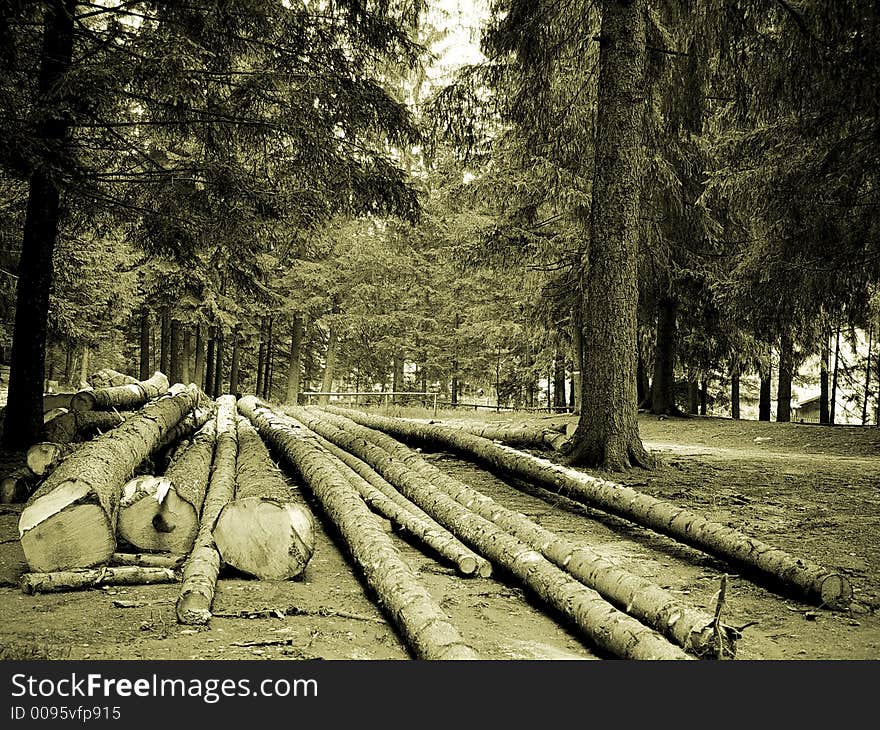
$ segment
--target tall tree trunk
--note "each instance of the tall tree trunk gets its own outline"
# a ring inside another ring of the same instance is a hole
[[[793,368],[793,344],[791,336],[787,333],[782,335],[780,343],[777,397],[777,422],[789,422],[791,418],[791,403]]]
[[[840,338],[841,326],[839,321],[836,328],[834,355],[834,365],[832,377],[832,386],[829,419],[830,424],[836,423],[836,409],[838,386],[839,363],[840,357]]]
[[[14,426],[3,429],[3,444],[10,449],[23,449],[37,441],[43,424],[43,395],[49,298],[53,275],[53,256],[61,215],[59,180],[55,177],[69,146],[70,117],[66,112],[64,77],[70,67],[73,49],[73,18],[77,3],[73,0],[55,0],[47,4],[44,23],[37,96],[31,109],[46,110],[37,125],[35,137],[48,151],[36,165],[30,177],[16,292],[16,305],[5,423]]]
[[[705,416],[707,415],[708,393],[708,379],[703,379],[700,383],[699,403],[700,415]]]
[[[259,340],[257,366],[257,376],[255,390],[256,397],[262,398],[264,394],[263,381],[264,383],[266,346],[265,337],[265,322],[261,317],[259,336]]]
[[[772,367],[769,363],[761,373],[760,384],[759,407],[759,421],[771,421],[771,389]]]
[[[581,305],[584,316],[584,367],[581,414],[568,457],[569,463],[618,470],[630,466],[649,466],[654,462],[642,445],[638,430],[636,393],[637,345],[638,251],[641,178],[644,165],[643,137],[645,101],[646,22],[646,0],[602,0],[594,175],[590,225],[590,253],[584,269]]]
[[[734,369],[731,374],[731,417],[736,420],[740,420],[740,374],[738,369]]]
[[[189,327],[182,328],[183,350],[181,369],[181,383],[188,384],[193,380],[192,373],[192,362],[193,350],[192,333]]]
[[[692,376],[688,383],[688,413],[695,416],[699,410],[699,385],[697,380]]]
[[[170,309],[167,305],[162,307],[160,321],[160,369],[163,374],[170,375],[171,361],[171,318]]]
[[[831,333],[823,332],[822,345],[820,355],[821,362],[820,365],[820,424],[830,424],[829,381],[829,371],[830,349],[829,341]]]
[[[582,313],[579,303],[572,311],[572,333],[574,356],[574,364],[572,376],[572,387],[573,413],[579,413],[581,404],[581,389],[584,354],[583,336]],[[530,407],[534,406],[533,397],[533,385],[529,384],[529,391]]]
[[[299,400],[302,351],[303,329],[302,315],[297,314],[293,314],[291,324],[291,344],[288,365],[288,374],[286,396],[286,403],[293,405],[297,405]]]
[[[456,360],[452,360],[453,375],[451,381],[451,404],[454,406],[458,404],[459,386],[457,371],[458,364]]]
[[[207,389],[205,381],[205,347],[203,329],[201,324],[197,322],[195,333],[195,383],[207,393]]]
[[[392,365],[392,392],[396,393],[404,391],[404,357],[402,353],[396,353],[393,358]],[[396,395],[392,397],[394,402],[398,402],[399,398]]]
[[[74,348],[73,343],[69,338],[66,341],[65,366],[65,382],[69,384],[73,382],[74,367]]]
[[[224,346],[222,328],[218,326],[216,331],[215,342],[215,359],[213,365],[214,369],[213,390],[213,397],[218,398],[224,394],[224,383],[223,368]]]
[[[183,352],[182,341],[182,327],[179,320],[172,319],[170,325],[170,349],[169,370],[167,374],[171,383],[174,384],[182,381],[182,356]]]
[[[214,392],[215,364],[216,355],[215,327],[208,327],[207,353],[204,365],[205,371],[205,393],[213,397]]]
[[[861,420],[863,425],[867,424],[871,376],[871,359],[873,351],[873,323],[870,324],[868,336],[868,351],[866,360],[865,381],[863,403]]]
[[[331,391],[333,382],[338,341],[338,336],[336,326],[331,324],[329,328],[328,343],[325,359],[325,365],[324,369],[321,389],[322,393],[327,393]],[[325,404],[329,402],[329,396],[321,395],[319,402]]]
[[[88,383],[90,363],[90,350],[89,345],[84,343],[82,346],[82,354],[80,364],[80,383]]]
[[[151,341],[151,323],[150,312],[147,307],[143,307],[141,312],[140,323],[140,342],[139,365],[139,380],[145,380],[151,376],[151,368],[150,347]]]
[[[273,340],[273,331],[274,317],[268,317],[265,336],[266,340],[263,367],[262,388],[261,397],[267,399],[271,399],[272,395],[272,380]]]
[[[565,362],[564,355],[558,350],[554,353],[553,370],[553,376],[554,380],[553,387],[553,407],[558,410],[564,410],[566,406],[565,379]]]
[[[674,376],[676,328],[678,301],[673,298],[662,298],[658,304],[657,327],[654,362],[654,375],[651,394],[651,412],[658,415],[674,415],[679,413],[675,403]]]
[[[238,397],[239,384],[240,352],[240,337],[237,329],[233,334],[233,346],[231,359],[230,376],[230,384],[229,388],[230,394],[234,395]]]

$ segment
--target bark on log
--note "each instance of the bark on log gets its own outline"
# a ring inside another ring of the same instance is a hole
[[[43,436],[46,441],[65,444],[86,439],[99,432],[104,433],[118,426],[125,421],[125,415],[112,411],[86,411],[82,412],[70,412],[57,416],[44,425]]]
[[[638,659],[689,659],[689,654],[634,618],[618,610],[597,593],[551,563],[539,552],[461,504],[426,480],[423,476],[401,460],[363,437],[368,430],[352,423],[344,430],[304,409],[293,408],[290,412],[310,420],[319,434],[364,460],[405,495],[451,531],[495,564],[504,567],[540,598],[570,620],[584,636],[603,649],[623,658]],[[418,456],[413,452],[406,462],[411,464]]]
[[[348,417],[358,424],[381,430],[389,434],[424,444],[438,444],[475,459],[493,468],[565,494],[571,498],[631,521],[763,576],[780,585],[794,589],[804,598],[832,608],[846,608],[852,599],[852,589],[847,578],[822,566],[797,557],[727,526],[711,521],[689,510],[626,487],[463,432],[427,424],[419,424],[326,406],[327,412]]]
[[[297,497],[273,462],[261,437],[246,418],[238,417],[238,450],[235,498],[222,509],[213,532],[214,541],[224,562],[243,572],[263,580],[287,580],[300,575],[313,555],[315,548],[315,527],[312,513],[302,499]]]
[[[717,627],[713,616],[688,605],[650,581],[623,569],[589,548],[557,535],[520,513],[513,511],[428,463],[411,450],[381,432],[361,428],[357,429],[358,435],[381,448],[467,508],[490,521],[539,552],[551,562],[597,592],[617,607],[660,632],[683,648],[701,657],[733,658],[738,632],[730,627]],[[321,426],[322,415],[312,420],[316,428],[336,426],[344,430],[351,423],[339,417],[329,416],[327,425]],[[298,415],[305,416],[308,412],[303,409]]]
[[[31,497],[20,517],[19,528],[22,547],[31,570],[48,572],[72,568],[89,567],[106,562],[115,550],[115,538],[120,489],[127,478],[140,463],[149,456],[156,444],[168,430],[174,427],[193,406],[195,396],[193,392],[181,386],[146,406],[137,414],[133,414],[119,427],[80,448],[60,465]]]
[[[14,470],[5,476],[0,483],[0,503],[6,504],[21,503],[25,502],[34,490],[39,481],[39,477],[32,472],[27,466],[23,466]]]
[[[184,554],[171,554],[127,553],[116,552],[110,557],[109,566],[135,566],[151,568],[164,568],[174,570],[181,568],[188,557]]]
[[[462,575],[489,578],[492,573],[491,563],[468,548],[452,534],[420,508],[401,494],[396,488],[361,460],[310,430],[306,430],[328,453],[328,457],[335,459],[334,464],[361,496],[370,508],[381,514],[402,529],[411,534],[438,554],[454,564]],[[291,425],[305,429],[304,424],[290,418]]]
[[[174,571],[168,568],[131,566],[111,567],[99,567],[101,568],[47,572],[35,572],[23,574],[20,579],[21,590],[27,594],[58,592],[88,589],[108,585],[141,585],[176,582],[177,577]]]
[[[179,442],[190,439],[195,433],[216,416],[216,410],[211,400],[211,407],[205,408],[197,406],[188,414],[172,429],[167,432],[157,445],[155,451],[160,451]]]
[[[45,477],[55,469],[61,462],[65,458],[73,452],[74,448],[68,444],[61,444],[54,442],[38,442],[28,449],[26,458],[27,466],[34,475],[41,477]]]
[[[219,398],[216,420],[216,448],[213,466],[202,509],[199,527],[191,554],[185,565],[181,590],[176,606],[177,621],[186,624],[203,624],[209,622],[221,557],[214,544],[212,533],[218,516],[225,505],[233,498],[235,487],[235,471],[237,450],[236,400],[232,395]]]
[[[138,379],[128,375],[109,368],[105,368],[98,371],[90,376],[88,381],[93,389],[99,389],[139,383]]]
[[[168,378],[162,373],[157,371],[147,380],[132,384],[100,389],[82,390],[75,394],[71,401],[71,407],[73,411],[78,412],[89,411],[97,409],[106,409],[133,410],[142,406],[150,400],[158,397],[169,390]]]
[[[521,424],[502,424],[480,423],[475,422],[470,424],[459,423],[451,424],[442,424],[448,428],[454,428],[494,441],[499,441],[511,446],[515,446],[539,449],[559,450],[562,445],[567,441],[564,424],[559,427]]]
[[[352,556],[361,568],[368,583],[416,656],[423,659],[479,659],[474,649],[465,643],[458,631],[413,573],[360,497],[321,449],[318,443],[290,425],[251,396],[240,400],[239,409],[252,421],[259,431],[301,475],[321,503],[326,513],[338,528]]]

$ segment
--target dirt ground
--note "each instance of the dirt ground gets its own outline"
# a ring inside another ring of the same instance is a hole
[[[659,420],[651,416],[640,417],[643,440],[662,460],[658,469],[615,475],[617,480],[699,512],[798,555],[835,568],[850,577],[856,597],[848,612],[832,612],[799,602],[732,570],[720,561],[644,529],[524,484],[510,484],[474,465],[445,453],[425,454],[437,466],[558,533],[584,543],[633,572],[646,576],[697,606],[713,610],[722,573],[730,575],[724,619],[734,627],[757,621],[746,629],[738,647],[738,659],[880,659],[880,429],[767,423],[705,418]],[[406,659],[409,653],[356,573],[317,506],[321,524],[316,552],[301,581],[259,582],[224,572],[220,577],[210,629],[178,626],[174,619],[175,585],[114,588],[74,593],[25,596],[15,584],[24,567],[17,536],[18,506],[3,506],[0,519],[0,654],[3,658],[180,659]],[[586,659],[607,658],[504,575],[465,579],[393,531],[394,542],[460,631],[485,659]],[[280,617],[235,617],[238,613],[277,609]],[[8,453],[0,464],[3,472],[17,461]]]

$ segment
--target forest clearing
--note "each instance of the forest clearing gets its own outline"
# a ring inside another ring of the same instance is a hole
[[[0,529],[0,638],[5,659],[586,659],[665,660],[880,659],[880,118],[880,7],[851,0],[327,0],[157,1],[0,0]]]

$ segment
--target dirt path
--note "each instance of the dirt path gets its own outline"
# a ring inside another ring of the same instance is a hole
[[[871,428],[855,432],[804,430],[819,446],[801,438],[796,427],[697,419],[703,423],[644,420],[642,433],[664,462],[656,471],[627,473],[618,480],[698,511],[797,554],[842,570],[854,582],[856,599],[850,612],[828,612],[800,603],[738,574],[731,574],[725,619],[734,626],[752,622],[738,648],[742,659],[880,659],[880,465]],[[174,622],[175,586],[145,586],[58,595],[25,596],[9,583],[22,568],[16,537],[17,509],[6,508],[0,516],[0,578],[8,582],[0,591],[0,641],[4,655],[85,658],[252,658],[405,659],[408,652],[364,587],[325,524],[319,532],[317,550],[303,580],[283,583],[260,582],[223,574],[214,609],[220,614],[207,629],[184,628]],[[717,560],[631,524],[526,485],[514,486],[463,460],[441,453],[427,455],[436,465],[558,533],[582,542],[698,606],[713,609],[720,578],[729,568]],[[600,659],[583,639],[504,577],[465,579],[393,533],[394,542],[465,637],[486,659]],[[297,615],[235,619],[229,615],[264,609],[291,609]],[[131,608],[113,607],[120,600],[142,604]]]

